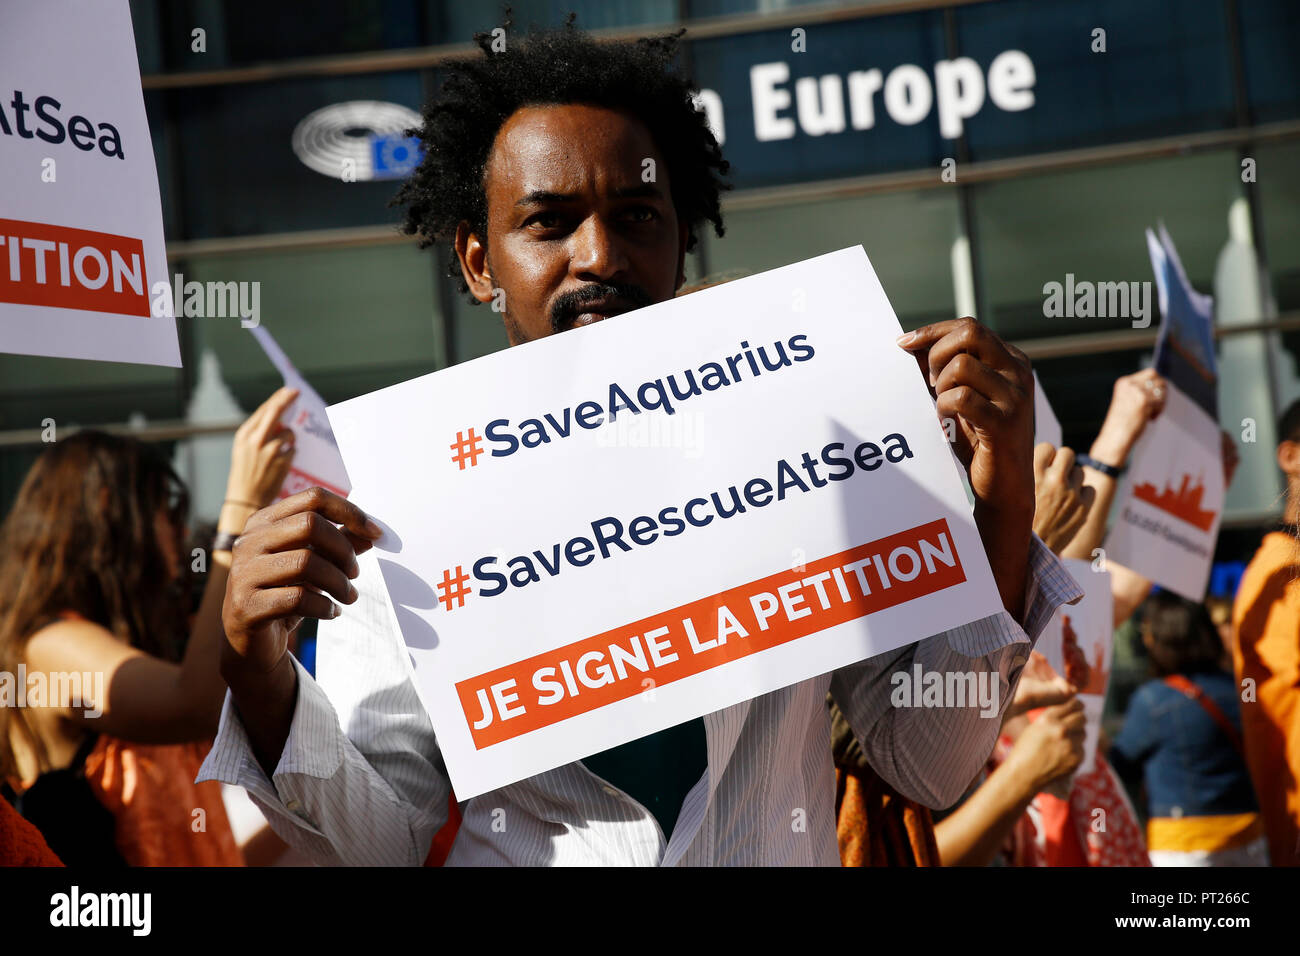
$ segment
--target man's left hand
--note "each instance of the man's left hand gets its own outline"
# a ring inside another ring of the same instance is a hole
[[[1005,609],[1019,622],[1023,616],[1035,497],[1033,459],[1033,380],[1029,362],[1024,354],[969,317],[928,325],[900,338],[899,345],[914,355],[929,383],[947,432],[954,440],[954,450],[966,469],[975,499],[975,517]]]

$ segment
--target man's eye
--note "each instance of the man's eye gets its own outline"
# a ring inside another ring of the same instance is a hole
[[[658,217],[657,211],[648,206],[643,206],[639,207],[634,207],[624,212],[625,217],[635,222],[650,222],[654,220]]]
[[[549,230],[559,228],[563,223],[563,218],[561,214],[553,212],[543,212],[532,215],[526,222],[525,225],[530,228],[537,228],[543,230]]]

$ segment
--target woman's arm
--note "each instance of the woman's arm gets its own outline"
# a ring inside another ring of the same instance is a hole
[[[1102,427],[1089,452],[1092,459],[1117,468],[1124,467],[1133,448],[1149,421],[1155,418],[1163,409],[1167,390],[1163,378],[1152,369],[1118,378],[1114,385],[1112,401]],[[1105,536],[1107,523],[1118,486],[1118,480],[1091,467],[1084,466],[1084,485],[1094,490],[1095,498],[1083,526],[1061,553],[1064,557],[1092,560],[1094,550],[1100,546]]]
[[[983,866],[989,864],[1033,799],[1045,786],[1074,772],[1082,759],[1084,724],[1083,704],[1075,698],[1068,702],[1050,707],[1020,735],[1007,758],[957,810],[936,824],[935,833],[941,864],[945,866]]]
[[[83,701],[51,701],[69,722],[130,741],[157,744],[209,739],[215,735],[226,688],[218,670],[223,636],[221,613],[231,560],[230,551],[212,551],[208,556],[208,577],[182,662],[174,664],[132,648],[99,624],[75,620],[55,622],[38,632],[27,642],[26,659],[30,672],[80,674]],[[292,463],[293,434],[278,421],[297,395],[295,390],[282,388],[272,395],[236,432],[226,496],[218,521],[218,532],[240,534],[249,516],[274,498]]]

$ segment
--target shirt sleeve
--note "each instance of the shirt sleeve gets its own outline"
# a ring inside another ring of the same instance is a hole
[[[435,832],[446,822],[450,787],[432,727],[414,688],[413,678],[373,553],[359,556],[362,571],[356,582],[360,598],[333,621],[320,623],[321,684],[294,659],[299,684],[289,733],[277,767],[269,779],[255,757],[233,699],[227,694],[214,744],[197,779],[215,779],[245,788],[279,837],[321,865],[422,865]],[[334,686],[333,703],[321,683]]]
[[[1033,645],[1059,606],[1080,600],[1084,592],[1058,559],[1036,535],[1032,536],[1023,628],[1006,610],[902,648],[835,671],[831,691],[862,744],[872,768],[900,793],[932,809],[946,808],[958,800],[981,769],[995,745],[1005,711]],[[902,674],[910,682],[918,664],[922,674],[955,672],[965,675],[965,688],[974,688],[975,699],[964,706],[893,706],[894,674]]]

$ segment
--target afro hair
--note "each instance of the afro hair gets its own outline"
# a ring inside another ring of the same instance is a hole
[[[673,205],[688,229],[687,251],[695,247],[699,228],[706,222],[723,236],[720,195],[729,186],[723,179],[729,167],[701,109],[695,103],[697,88],[678,71],[674,62],[682,32],[631,41],[599,42],[575,27],[572,14],[562,29],[532,33],[501,48],[501,31],[474,35],[483,55],[452,65],[438,94],[422,110],[423,126],[409,133],[420,138],[424,157],[391,202],[405,207],[403,232],[419,237],[421,248],[438,241],[452,242],[463,221],[482,237],[486,235],[487,212],[483,176],[497,132],[511,115],[524,106],[582,103],[626,111],[644,122],[668,167]],[[447,271],[463,293],[468,291],[453,249]],[[508,10],[504,29],[511,26]]]

